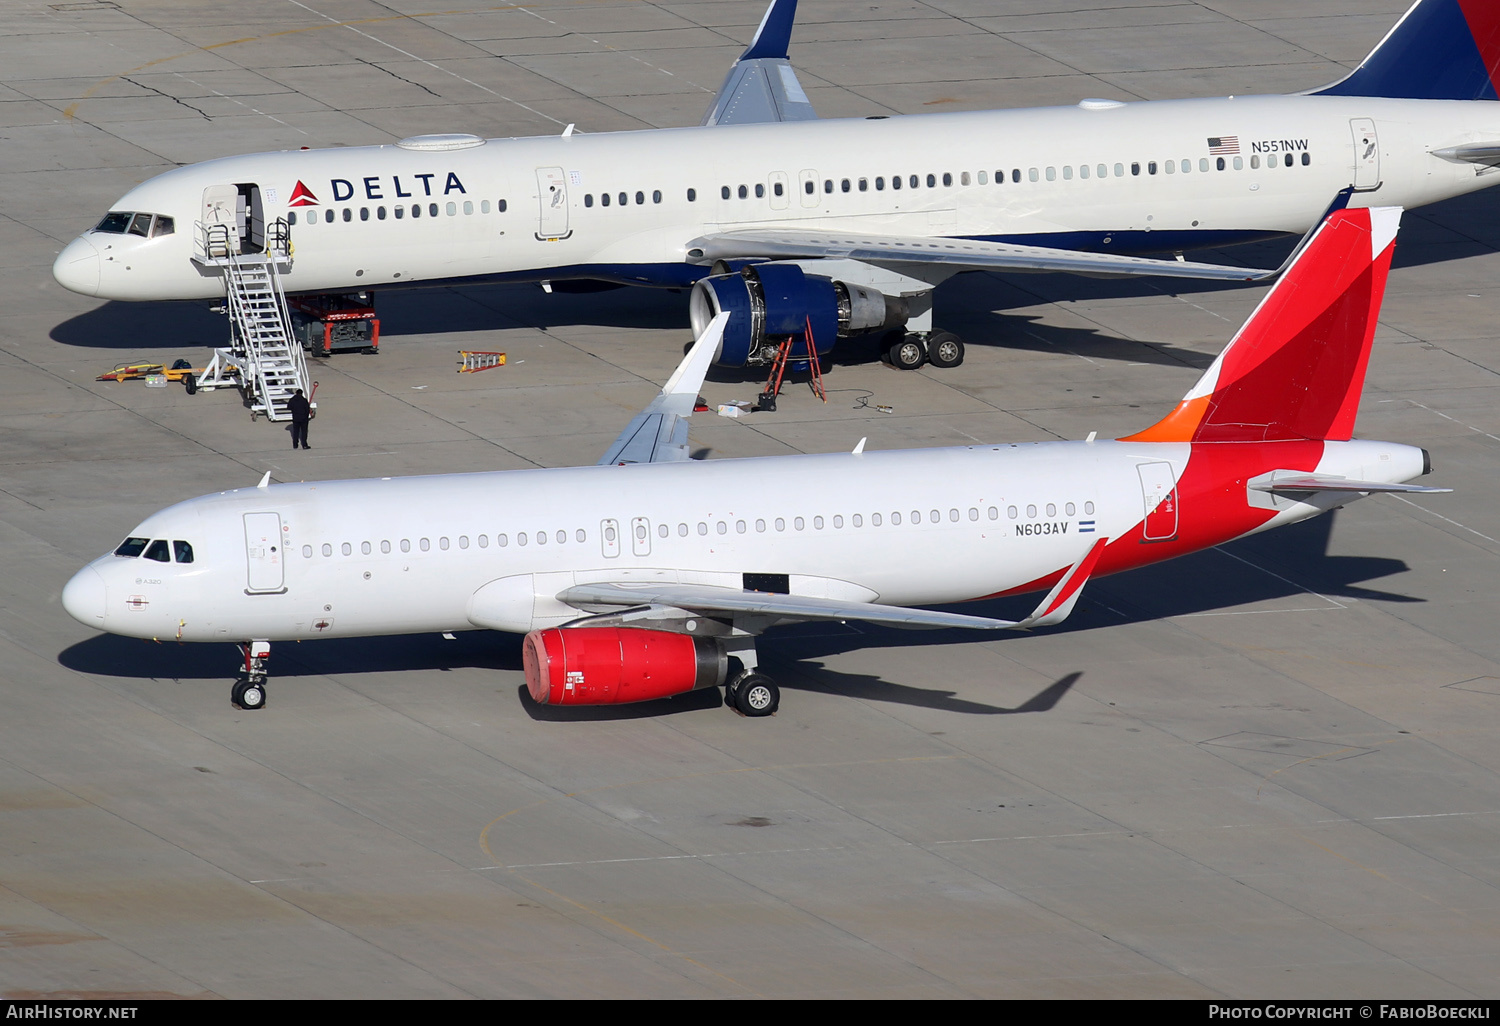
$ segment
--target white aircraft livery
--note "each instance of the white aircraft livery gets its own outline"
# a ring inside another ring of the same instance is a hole
[[[612,284],[691,288],[690,315],[698,335],[719,311],[731,313],[716,360],[731,367],[769,363],[786,337],[825,353],[839,337],[879,331],[896,367],[956,366],[964,357],[962,340],[933,330],[931,290],[960,270],[993,269],[1172,275],[1241,280],[1272,273],[1143,256],[1307,232],[1332,205],[1416,207],[1500,182],[1500,5],[1491,0],[1419,0],[1357,69],[1335,84],[1305,94],[1139,102],[1086,99],[1072,107],[818,121],[787,57],[797,0],[773,0],[751,44],[731,70],[712,108],[698,127],[489,140],[460,134],[411,137],[391,145],[254,154],[213,160],[167,172],[130,190],[100,222],[65,248],[54,264],[55,279],[76,292],[113,300],[221,299],[223,264],[204,259],[211,231],[227,228],[245,252],[290,235],[294,253],[283,282],[292,293],[333,293],[462,280],[544,281],[560,291]]]
[[[244,709],[261,707],[272,641],[485,629],[522,633],[526,684],[536,702],[559,705],[633,702],[725,685],[727,702],[748,716],[769,715],[779,704],[777,684],[757,670],[756,637],[774,624],[857,619],[906,627],[1004,629],[1058,624],[1070,613],[1087,579],[1152,563],[1307,518],[1372,492],[1444,490],[1404,483],[1430,471],[1424,449],[1351,437],[1399,219],[1396,207],[1332,213],[1195,387],[1163,421],[1127,438],[879,452],[848,452],[699,462],[688,459],[687,418],[729,316],[718,314],[658,396],[593,467],[288,484],[269,483],[184,501],[147,518],[117,548],[76,573],[61,593],[66,611],[88,627],[139,638],[240,642],[245,666],[232,700]],[[1031,616],[1018,622],[908,607],[979,599],[1046,590]]]

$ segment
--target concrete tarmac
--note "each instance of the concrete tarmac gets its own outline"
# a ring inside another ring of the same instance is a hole
[[[322,361],[311,452],[292,452],[283,427],[250,419],[235,396],[93,381],[124,360],[202,359],[228,328],[200,305],[102,303],[63,291],[49,276],[52,257],[135,183],[179,163],[260,149],[376,143],[430,130],[512,135],[695,124],[763,13],[759,0],[446,5],[340,0],[193,5],[155,0],[50,4],[19,0],[0,14],[0,714],[0,997],[1222,997],[1493,998],[1500,994],[1500,314],[1499,197],[1490,194],[1407,213],[1360,415],[1359,434],[1428,447],[1447,495],[1375,497],[1313,522],[1091,585],[1066,626],[1002,639],[837,626],[776,630],[760,649],[785,691],[778,717],[750,722],[704,694],[620,709],[555,712],[523,695],[518,638],[488,633],[275,645],[268,708],[252,714],[230,708],[236,650],[102,637],[68,618],[57,601],[65,580],[152,511],[183,498],[256,482],[591,463],[668,375],[689,337],[684,296],[636,290],[572,297],[514,285],[382,295],[383,354]],[[1338,78],[1388,30],[1408,0],[1108,0],[804,0],[791,55],[824,117],[1305,89]],[[793,385],[774,414],[695,418],[694,439],[711,457],[870,448],[1119,435],[1151,423],[1184,394],[1263,290],[976,274],[939,289],[938,321],[970,341],[961,370],[896,373],[858,344],[838,353],[827,406]],[[456,349],[506,350],[504,370],[455,375]],[[755,376],[722,375],[703,390],[711,403],[754,398]],[[975,610],[1013,616],[1027,601]]]

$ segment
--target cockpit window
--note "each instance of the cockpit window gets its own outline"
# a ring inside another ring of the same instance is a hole
[[[156,215],[154,225],[151,234],[153,238],[173,234],[175,230],[174,218],[162,215]]]
[[[191,544],[182,540],[174,540],[172,544],[175,556],[175,561],[180,564],[193,563],[193,552]]]
[[[129,226],[133,215],[128,212],[112,212],[107,214],[95,228],[94,231],[116,234],[123,234]]]
[[[150,236],[152,215],[148,213],[136,213],[132,217],[128,232],[144,238]]]
[[[125,540],[115,551],[114,555],[130,558],[139,557],[151,540],[147,538],[131,537]]]
[[[146,552],[144,558],[165,563],[170,561],[170,555],[167,540],[155,540],[150,545]]]

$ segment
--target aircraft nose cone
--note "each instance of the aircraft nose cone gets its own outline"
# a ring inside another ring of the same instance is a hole
[[[77,621],[91,627],[102,628],[105,620],[107,590],[103,579],[93,567],[85,567],[72,577],[63,589],[61,600],[66,611]]]
[[[87,237],[79,237],[67,245],[55,260],[53,267],[54,278],[64,287],[74,292],[89,296],[96,296],[99,290],[101,261],[99,252]]]

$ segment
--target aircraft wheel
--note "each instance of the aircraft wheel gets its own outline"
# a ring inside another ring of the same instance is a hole
[[[965,354],[964,342],[956,335],[948,332],[937,332],[929,338],[927,347],[929,360],[934,367],[945,369],[957,367],[962,364]]]
[[[266,699],[265,684],[260,681],[239,680],[232,689],[232,703],[239,709],[250,711],[258,710],[264,707]]]
[[[779,688],[770,678],[758,673],[751,672],[742,676],[734,690],[734,703],[736,708],[747,717],[761,717],[773,715],[779,707]]]
[[[899,370],[915,370],[922,366],[928,355],[927,349],[920,337],[914,334],[906,334],[893,343],[888,351],[890,363]]]

